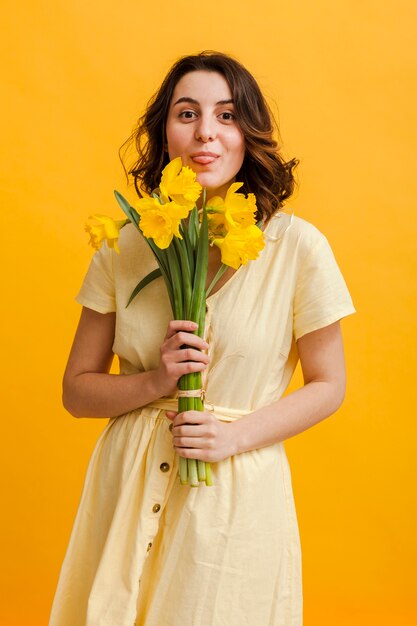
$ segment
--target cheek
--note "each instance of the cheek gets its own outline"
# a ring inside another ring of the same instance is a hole
[[[236,171],[239,171],[243,163],[245,156],[245,148],[244,144],[240,143],[239,143],[232,149],[234,169],[235,167]]]
[[[243,135],[240,133],[234,132],[229,137],[229,142],[228,140],[229,147],[229,151],[233,154],[235,162],[241,162],[242,164],[245,154],[245,143]]]
[[[177,151],[178,151],[177,142],[178,144],[177,139],[174,134],[168,134],[167,132],[167,144],[169,156],[170,160],[171,160],[177,156],[178,156]]]
[[[168,125],[166,131],[167,142],[169,155],[171,160],[176,157],[180,155],[185,143],[184,132],[181,132],[183,127],[171,126]]]

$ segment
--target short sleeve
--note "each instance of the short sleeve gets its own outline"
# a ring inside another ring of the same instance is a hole
[[[101,313],[108,313],[116,311],[115,288],[113,272],[113,258],[114,250],[109,249],[107,243],[103,242],[101,248],[94,254],[80,290],[75,299],[80,304]]]
[[[296,340],[308,333],[326,326],[342,318],[355,312],[350,294],[330,246],[324,235],[320,234],[320,238],[302,262],[297,279],[295,291],[293,328],[294,336]]]

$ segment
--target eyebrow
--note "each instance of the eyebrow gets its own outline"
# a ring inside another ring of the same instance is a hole
[[[200,103],[196,100],[190,97],[181,97],[175,102],[173,106],[177,105],[178,104],[186,102],[187,103],[199,105]],[[216,106],[219,105],[232,104],[234,103],[233,99],[225,99],[227,100],[223,100],[216,102]]]

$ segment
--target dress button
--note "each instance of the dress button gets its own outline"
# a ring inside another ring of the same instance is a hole
[[[161,507],[160,504],[155,504],[152,509],[154,513],[158,513]]]
[[[173,423],[170,423],[169,428],[170,431],[174,430],[173,429]]]
[[[149,544],[148,542],[147,551],[148,553],[149,551],[150,550],[152,546],[152,542],[150,542]]]
[[[169,471],[170,467],[168,463],[165,462],[160,465],[160,469],[162,472],[166,472]]]

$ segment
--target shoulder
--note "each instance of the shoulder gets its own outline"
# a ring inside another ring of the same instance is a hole
[[[138,230],[131,222],[121,228],[119,236],[119,246],[121,250],[123,249],[127,251],[133,246],[137,246],[138,240],[142,239]]]
[[[133,259],[137,260],[141,260],[144,258],[153,258],[152,252],[140,231],[131,222],[120,229],[119,242],[120,255],[114,255],[117,256],[120,262],[128,262]]]
[[[289,210],[277,212],[271,219],[265,231],[266,241],[275,242],[281,242],[288,251],[302,259],[306,257],[313,251],[321,246],[328,246],[327,238],[315,225],[302,218],[297,216]]]
[[[142,234],[134,224],[130,223],[124,226],[120,231],[119,238],[119,254],[113,250],[113,265],[115,278],[118,282],[127,280],[130,285],[131,280],[141,279],[158,266],[153,253],[149,245]]]

